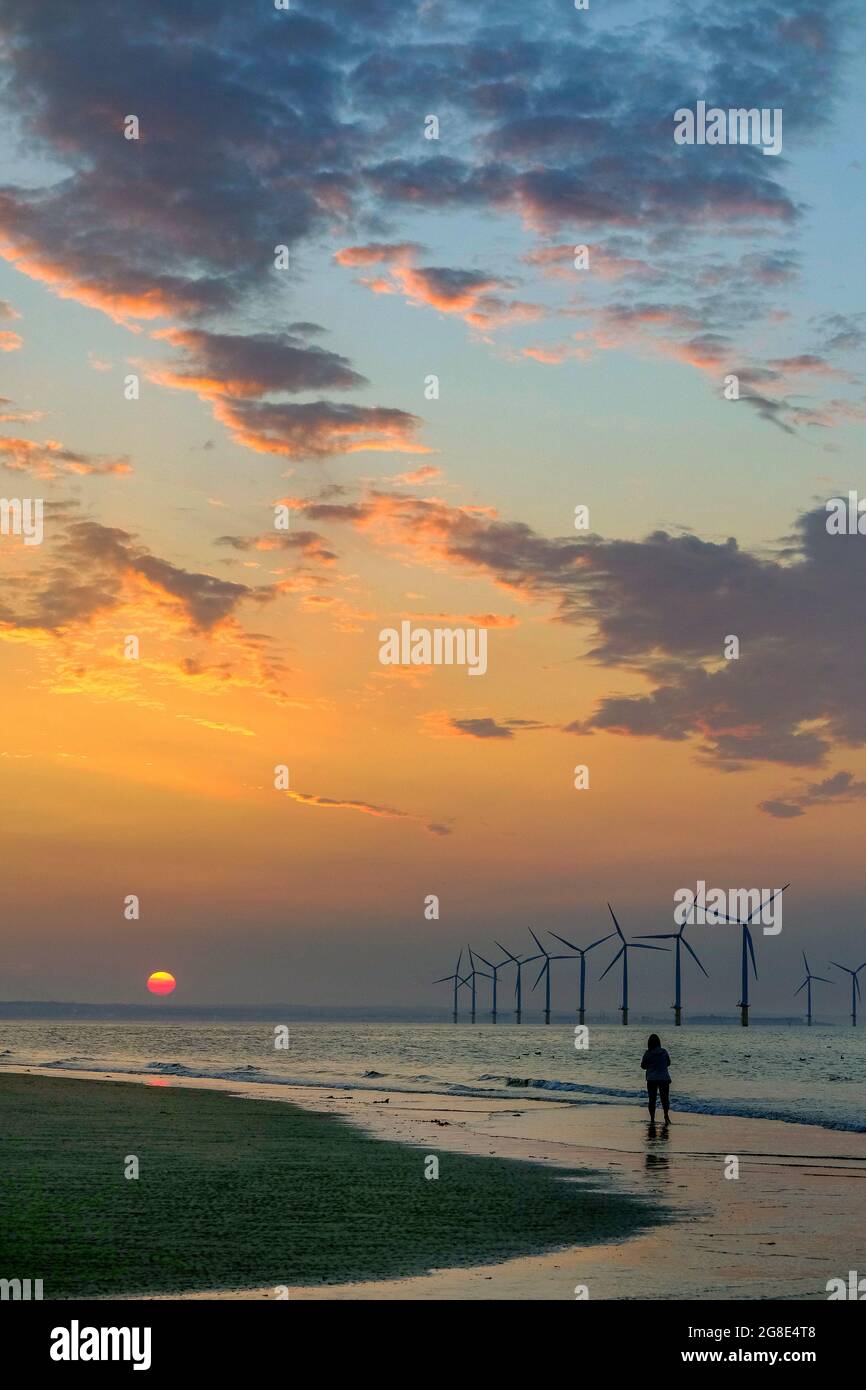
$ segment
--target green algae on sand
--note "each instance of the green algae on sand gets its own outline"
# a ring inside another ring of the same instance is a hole
[[[46,1299],[390,1279],[452,1266],[485,1264],[553,1248],[623,1239],[665,1219],[658,1207],[612,1188],[604,1176],[582,1169],[554,1169],[527,1162],[441,1152],[439,1179],[425,1179],[426,1155],[437,1155],[435,1136],[422,1148],[370,1137],[340,1117],[308,1111],[292,1103],[241,1099],[216,1091],[39,1076],[0,1074],[0,1202],[0,1263],[7,1276],[42,1278]],[[124,1177],[130,1155],[138,1158],[139,1178]]]

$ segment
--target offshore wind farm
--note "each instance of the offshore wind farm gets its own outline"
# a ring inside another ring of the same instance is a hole
[[[475,945],[465,947],[472,966],[465,976],[460,973],[464,953],[461,947],[454,973],[433,982],[452,984],[452,1023],[460,1021],[460,990],[469,990],[468,1020],[476,1024],[478,1013],[478,978],[491,981],[489,1021],[496,1025],[504,1017],[500,1005],[498,973],[507,966],[515,966],[513,1023],[520,1025],[524,1022],[522,967],[539,961],[543,962],[531,990],[544,983],[544,1003],[541,1011],[544,1025],[550,1027],[552,1012],[552,967],[554,962],[578,962],[578,972],[574,1011],[577,1024],[584,1025],[587,1014],[587,958],[589,953],[616,937],[617,949],[597,979],[602,980],[621,962],[620,1016],[623,1027],[629,1025],[629,949],[674,952],[674,998],[670,1006],[675,1028],[684,1025],[682,951],[686,952],[707,980],[709,974],[684,932],[694,921],[683,923],[676,932],[645,933],[630,941],[623,932],[612,906],[607,905],[615,930],[582,946],[551,930],[548,935],[569,949],[566,953],[549,951],[532,927],[527,929],[536,950],[527,954],[514,953],[497,943],[505,958],[493,964]],[[759,980],[752,926],[790,884],[758,901],[745,917],[724,915],[714,910],[706,923],[734,925],[740,927],[741,987],[737,1006],[741,1025],[748,1028],[750,1007],[749,991],[750,973]],[[793,992],[795,997],[806,989],[805,1024],[813,1026],[812,983],[833,984],[830,978],[811,972],[805,951],[801,950],[806,976]],[[857,1027],[857,1005],[862,993],[858,975],[866,966],[866,961],[855,969],[831,960],[827,963],[850,977],[850,1026]],[[475,969],[476,958],[488,967],[489,973]],[[672,947],[652,945],[655,941],[672,942]],[[651,1014],[653,1004],[645,1006],[645,1014]]]

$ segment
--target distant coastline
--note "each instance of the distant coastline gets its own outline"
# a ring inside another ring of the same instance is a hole
[[[292,1004],[281,1002],[258,1005],[183,1005],[164,1003],[82,1003],[71,1001],[44,1001],[13,1000],[0,1002],[0,1020],[139,1021],[245,1022],[250,1021],[404,1023],[447,1023],[453,1027],[450,1008],[415,1006],[363,1005],[357,1006]],[[692,1014],[688,1016],[686,1026],[740,1026],[739,1015]],[[751,1016],[750,1023],[755,1026],[802,1026],[802,1015]],[[650,1024],[670,1025],[670,1013],[639,1013],[633,1011],[630,1026],[640,1028]],[[590,1017],[589,1022],[607,1026],[621,1022],[617,1011],[602,1011]],[[551,1024],[566,1025],[575,1023],[574,1010],[551,1011]],[[489,1018],[480,1012],[475,1026],[461,1016],[457,1027],[491,1027]],[[535,1026],[543,1021],[542,1010],[524,1012],[524,1026]],[[820,1019],[821,1026],[845,1026],[848,1016],[841,1014]],[[508,1013],[501,1013],[497,1027],[510,1027],[514,1022]]]

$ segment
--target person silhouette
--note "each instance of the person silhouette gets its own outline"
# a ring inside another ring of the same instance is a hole
[[[648,1107],[651,1125],[655,1123],[656,1101],[659,1093],[664,1113],[664,1123],[669,1124],[670,1060],[668,1052],[662,1047],[660,1037],[654,1033],[648,1037],[647,1048],[640,1063],[645,1072],[648,1095]]]

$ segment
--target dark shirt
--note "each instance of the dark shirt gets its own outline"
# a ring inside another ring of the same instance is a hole
[[[671,1081],[669,1069],[670,1059],[668,1052],[662,1047],[657,1047],[645,1052],[640,1066],[646,1071],[646,1080],[651,1081]]]

